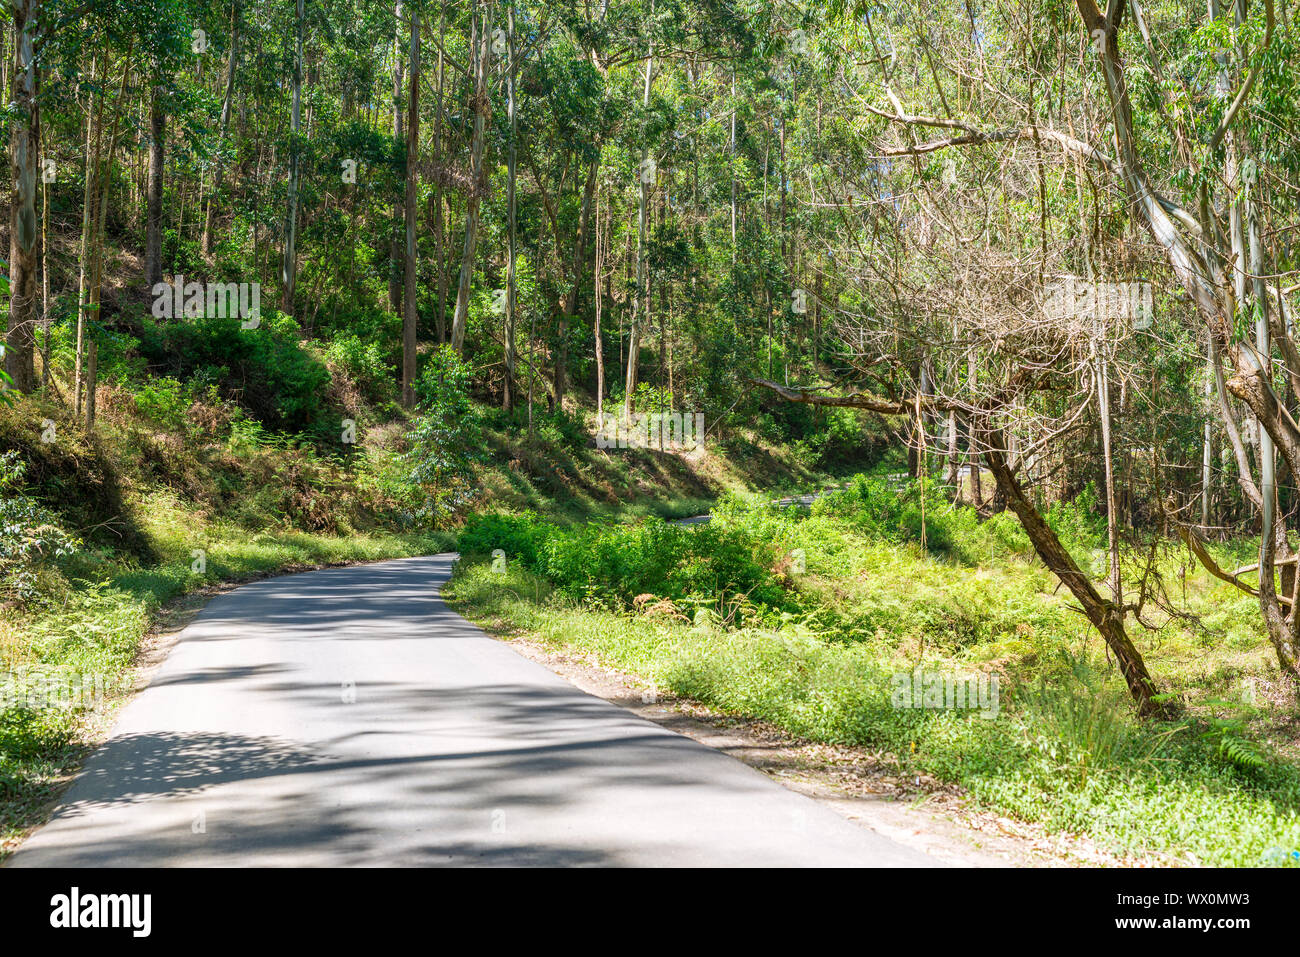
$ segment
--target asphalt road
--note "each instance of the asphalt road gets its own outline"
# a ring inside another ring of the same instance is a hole
[[[212,600],[185,630],[147,688],[125,707],[108,742],[91,756],[51,820],[14,854],[6,866],[624,865],[645,866],[927,866],[933,860],[856,825],[739,762],[578,689],[451,612],[438,596],[455,556],[441,555],[291,575],[250,584]]]

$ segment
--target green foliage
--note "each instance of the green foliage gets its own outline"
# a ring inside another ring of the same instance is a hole
[[[335,337],[325,351],[326,361],[341,370],[358,385],[370,399],[380,399],[392,388],[393,372],[389,365],[388,350],[379,342],[365,340],[358,335],[349,333]]]
[[[858,468],[869,468],[880,461],[887,447],[887,439],[879,432],[872,429],[872,424],[854,409],[833,407],[822,409],[814,407],[792,405],[792,409],[799,408],[812,410],[808,421],[801,423],[791,430],[797,448],[806,455],[808,464],[813,467],[836,469],[851,465]]]
[[[468,394],[470,370],[461,357],[447,345],[434,352],[424,367],[416,388],[421,410],[408,434],[410,448],[404,458],[410,466],[408,481],[423,490],[423,499],[416,517],[437,527],[462,508],[475,496],[474,463],[481,458],[482,438],[481,424]]]
[[[167,272],[185,274],[202,268],[204,264],[199,244],[193,237],[180,235],[174,228],[163,229],[162,240],[162,251],[163,261],[168,267]]]
[[[1126,705],[1111,694],[1104,679],[1084,656],[1072,654],[1068,648],[1058,648],[1054,657],[1062,667],[1046,667],[1022,696],[1027,725],[1033,729],[1030,742],[1039,759],[1054,771],[1081,786],[1086,785],[1089,773],[1097,767],[1113,766],[1126,759],[1136,760],[1142,757],[1144,735],[1136,728]]]
[[[12,707],[0,710],[0,799],[8,799],[21,794],[35,765],[60,759],[67,751],[76,730],[75,718],[70,711],[56,708],[35,709]]]
[[[52,560],[73,554],[81,543],[61,527],[58,518],[49,510],[42,507],[22,491],[22,482],[27,467],[15,451],[0,452],[0,603],[7,599],[26,602],[38,597],[38,580],[43,567]]]
[[[1088,835],[1106,850],[1146,860],[1258,865],[1272,849],[1300,843],[1300,768],[1262,739],[1252,711],[1203,700],[1190,717],[1167,725],[1136,720],[1125,685],[1102,647],[1082,639],[1088,632],[1006,515],[980,524],[967,509],[927,498],[927,539],[932,523],[949,541],[941,554],[922,551],[908,516],[919,513],[919,487],[878,477],[858,477],[847,492],[822,498],[809,510],[781,509],[733,497],[719,504],[709,525],[676,527],[656,523],[570,530],[531,515],[486,517],[469,525],[458,543],[464,557],[446,593],[469,614],[507,622],[722,711],[771,722],[802,738],[860,747],[899,763],[901,776],[925,773],[963,786],[980,805],[1057,830]],[[993,720],[972,711],[900,709],[890,703],[890,675],[919,667],[958,675],[991,670],[1001,678],[1000,711]],[[1056,514],[1060,534],[1074,540],[1096,536],[1096,523],[1065,507]],[[503,575],[476,559],[496,547],[505,550],[509,563]],[[730,614],[725,598],[757,581],[741,614]],[[670,598],[683,614],[665,615],[660,604],[633,602],[640,593]],[[789,557],[797,548],[806,558],[806,572],[794,573]],[[1201,670],[1204,651],[1192,648],[1189,659]],[[1239,713],[1226,718],[1202,712],[1227,708]]]
[[[1216,700],[1206,702],[1211,707],[1226,709],[1230,712],[1229,717],[1212,716],[1201,726],[1196,729],[1202,741],[1212,748],[1214,753],[1238,771],[1251,778],[1270,769],[1270,758],[1249,736],[1243,711],[1248,710],[1241,703]]]
[[[1027,554],[1031,545],[1013,516],[1003,515],[990,522],[980,522],[973,508],[953,505],[945,487],[932,480],[919,481],[858,474],[850,482],[848,488],[820,498],[812,506],[813,516],[838,516],[866,536],[895,543],[921,543],[923,531],[926,548],[933,554],[946,557],[966,565],[977,565],[996,551]]]
[[[13,707],[0,711],[0,762],[27,760],[56,753],[66,747],[71,739],[74,726],[69,713],[55,708],[39,709]],[[0,770],[0,781],[3,781],[3,770]]]
[[[20,664],[62,669],[71,673],[102,676],[110,683],[132,663],[161,604],[212,582],[241,580],[322,565],[425,555],[446,549],[449,540],[440,536],[358,532],[342,538],[293,531],[271,532],[264,528],[254,535],[235,522],[207,523],[167,495],[154,494],[146,509],[148,538],[157,560],[149,564],[99,551],[82,550],[65,559],[80,585],[60,602],[29,609],[15,622],[7,612],[0,624],[18,626],[21,643],[4,646],[0,667],[13,667],[13,655],[21,648]],[[56,784],[74,770],[79,751],[71,745],[80,726],[73,710],[57,708],[31,709],[11,707],[0,712],[0,832],[6,840],[40,821]],[[207,554],[206,572],[201,575],[193,571],[191,550],[202,546]]]
[[[602,529],[584,528],[550,538],[543,550],[538,569],[562,591],[576,597],[592,598],[626,606],[641,594],[681,601],[702,599],[717,604],[741,595],[758,606],[784,607],[786,595],[762,560],[765,548],[738,529],[710,525],[675,526],[653,518],[637,524]]]
[[[178,380],[163,376],[152,378],[144,382],[133,395],[139,413],[169,431],[177,432],[184,428],[186,420],[186,413],[191,403],[189,392]]]
[[[145,319],[140,348],[155,368],[165,369],[178,379],[196,376],[201,380],[216,383],[224,395],[239,402],[266,426],[291,431],[302,431],[325,413],[322,394],[331,379],[325,366],[299,345],[297,328],[292,320],[264,308],[260,325],[254,329],[243,329],[239,318],[200,318],[168,320],[160,323]]]
[[[776,553],[740,528],[720,524],[671,525],[658,518],[609,527],[598,526],[558,527],[534,515],[508,516],[493,514],[472,519],[460,536],[458,548],[466,554],[481,554],[502,548],[509,561],[517,561],[540,574],[565,595],[628,609],[643,594],[689,604],[709,604],[726,616],[741,598],[754,615],[766,609],[793,608],[791,599],[770,569]]]
[[[1242,771],[1255,764],[1193,722],[1154,726],[1134,719],[1121,679],[1102,655],[1063,650],[1064,631],[1041,636],[1033,654],[1019,654],[1013,674],[1002,673],[999,715],[989,720],[978,711],[898,709],[890,701],[890,673],[913,670],[918,659],[899,656],[890,643],[829,641],[792,622],[778,627],[763,619],[748,627],[724,628],[714,619],[678,623],[660,616],[617,614],[554,590],[517,560],[502,575],[470,557],[459,565],[445,594],[463,614],[527,630],[546,642],[641,677],[667,692],[699,701],[722,712],[772,723],[801,738],[868,749],[873,761],[896,766],[900,779],[925,774],[964,786],[977,804],[1069,834],[1085,834],[1104,849],[1139,860],[1259,865],[1273,847],[1300,847],[1300,771],[1254,742],[1250,748],[1264,757],[1265,769]],[[959,674],[981,670],[978,657],[925,657],[924,668]],[[898,592],[908,587],[906,569],[882,586]],[[857,601],[850,589],[848,577],[840,579],[840,601]],[[998,653],[977,647],[966,654]],[[1249,741],[1243,730],[1232,738]]]
[[[1076,330],[1018,321],[1048,275],[1137,268],[1156,286],[1157,330],[1106,336],[1119,413],[1112,423],[1126,517],[1142,530],[1165,525],[1164,503],[1195,498],[1205,422],[1203,330],[1103,162],[1088,174],[1054,146],[1028,164],[1012,140],[934,150],[914,164],[879,155],[894,123],[863,111],[895,69],[935,81],[907,89],[907,110],[975,130],[1024,130],[1048,56],[1053,108],[1106,101],[1095,57],[1059,59],[1051,50],[1076,42],[1077,21],[993,6],[970,13],[970,30],[899,29],[898,14],[844,6],[690,3],[601,5],[600,17],[523,1],[514,8],[525,33],[513,125],[494,73],[485,101],[458,83],[421,100],[421,128],[439,134],[438,155],[410,156],[390,125],[394,7],[380,4],[307,5],[305,129],[292,134],[294,4],[240,3],[216,12],[189,0],[144,0],[136,6],[92,4],[74,23],[48,17],[39,60],[43,158],[55,158],[59,176],[39,187],[50,235],[49,396],[0,392],[0,452],[16,453],[25,486],[8,494],[10,593],[47,618],[22,633],[40,655],[121,664],[133,651],[153,600],[190,586],[186,552],[201,515],[247,545],[222,573],[344,554],[300,533],[457,522],[481,489],[543,514],[484,516],[460,536],[465,553],[505,549],[518,580],[565,602],[616,609],[617,636],[593,647],[655,666],[672,686],[734,712],[760,714],[813,737],[893,749],[1005,810],[1137,846],[1138,821],[1151,822],[1152,847],[1192,847],[1143,786],[1154,781],[1193,828],[1238,836],[1248,858],[1258,831],[1293,836],[1267,809],[1294,811],[1295,783],[1261,739],[1259,716],[1198,718],[1173,729],[1156,757],[1125,713],[1123,692],[1096,652],[1061,657],[1086,630],[1010,514],[981,519],[936,482],[863,477],[802,515],[730,500],[705,528],[680,529],[655,521],[574,529],[553,524],[558,511],[666,509],[671,495],[701,499],[732,483],[764,488],[814,469],[899,468],[907,417],[786,402],[750,383],[756,377],[900,399],[930,392],[1005,424],[1030,471],[1063,479],[1072,498],[1045,507],[1047,520],[1087,571],[1105,542],[1092,369]],[[1293,275],[1299,111],[1295,10],[1285,9],[1269,45],[1258,5],[1244,20],[1153,12],[1166,78],[1141,55],[1123,58],[1138,158],[1155,193],[1189,209],[1224,210],[1245,192],[1222,176],[1223,146],[1208,147],[1231,99],[1216,94],[1221,72],[1253,78],[1229,143],[1261,172],[1255,195],[1274,277]],[[299,165],[296,296],[249,331],[233,319],[140,320],[141,207],[130,180],[153,100],[167,116],[162,268],[196,280],[256,279],[281,292],[289,156]],[[629,319],[642,324],[636,410],[704,410],[714,443],[699,463],[639,450],[593,454],[588,423],[599,344],[610,405],[620,403]],[[1022,681],[1006,724],[896,712],[879,699],[891,668],[931,660],[998,667]],[[1250,596],[1199,598],[1200,630],[1172,618],[1156,637],[1134,630],[1157,671],[1203,659],[1253,669],[1262,631]],[[54,399],[69,396],[78,339],[74,249],[85,198],[104,199],[103,303],[84,331],[99,349],[100,423],[88,432]],[[404,173],[419,170],[416,301],[420,408],[411,422],[397,408]],[[504,286],[507,233],[516,234],[514,409],[475,413],[501,402],[507,343],[494,292]],[[1217,463],[1214,525],[1247,527],[1255,513],[1236,486],[1230,448],[1209,430],[1227,458]],[[437,16],[448,63],[471,64],[472,5],[449,5]],[[463,357],[427,347],[446,338],[463,255],[472,263]],[[708,613],[688,636],[634,614],[644,594]],[[105,119],[97,145],[109,189],[86,189],[85,116]],[[167,534],[142,536],[135,508],[176,494]],[[475,109],[488,110],[483,184],[467,182]],[[515,225],[507,226],[507,156],[520,143]],[[477,250],[461,244],[471,192],[478,203]],[[151,82],[112,82],[120,65],[144,63]],[[224,73],[232,31],[234,118],[225,112]],[[342,415],[363,424],[358,447],[338,442]],[[968,10],[914,10],[921,21],[963,21]],[[202,58],[190,52],[190,29],[202,26],[212,46]],[[547,394],[562,355],[570,381],[562,396]],[[636,186],[642,155],[658,162],[648,191]],[[90,545],[60,555],[54,530]],[[1231,320],[1242,337],[1253,317],[1246,301]],[[641,56],[654,42],[655,67],[647,88]],[[634,284],[643,264],[651,277],[648,302]],[[58,425],[58,442],[40,441],[44,418]],[[604,304],[602,343],[593,332],[594,304]],[[991,83],[963,93],[975,71]],[[1201,795],[1232,796],[1227,810]],[[505,467],[479,468],[487,451]]]
[[[517,561],[530,568],[538,567],[544,546],[558,527],[553,523],[542,521],[533,511],[518,516],[492,512],[470,518],[458,537],[457,548],[465,555],[485,555],[502,548],[510,561]]]
[[[1104,547],[1107,539],[1106,520],[1100,505],[1096,485],[1091,481],[1072,499],[1055,502],[1045,511],[1045,518],[1063,542],[1071,543],[1079,547]]]

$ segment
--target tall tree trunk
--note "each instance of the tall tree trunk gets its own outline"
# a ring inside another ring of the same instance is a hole
[[[222,185],[224,165],[220,154],[227,135],[231,111],[238,46],[238,32],[240,4],[237,0],[232,5],[230,33],[231,37],[226,76],[226,81],[220,120],[220,130],[214,168],[212,189],[208,199],[201,242],[201,252],[205,257],[211,255],[216,200]]]
[[[982,488],[982,466],[977,446],[977,439],[974,429],[968,426],[967,431],[968,452],[967,457],[971,478],[971,493],[973,504],[977,511],[977,515],[982,515],[984,506]],[[967,366],[967,389],[974,395],[977,379],[977,364],[975,356],[972,352],[968,357]]]
[[[97,209],[94,228],[88,312],[97,323],[100,319],[102,288],[105,225],[115,152],[120,122],[126,98],[125,93],[131,71],[130,56],[133,45],[133,37],[128,46],[122,76],[114,108],[111,130],[103,160],[102,168],[96,176],[98,188]],[[94,386],[88,384],[87,401],[92,399],[89,390]],[[93,422],[93,410],[89,413],[88,422]]]
[[[982,514],[984,509],[982,486],[982,464],[972,436],[967,438],[971,445],[967,455],[968,466],[970,471],[972,503],[978,514]]]
[[[1106,356],[1099,351],[1097,362],[1097,382],[1099,413],[1103,450],[1104,482],[1107,512],[1108,578],[1112,603],[1122,605],[1122,590],[1118,535],[1118,509],[1114,479],[1114,470],[1111,435],[1111,417],[1109,387],[1109,370]]]
[[[403,33],[402,24],[403,5],[400,1],[395,4],[395,34],[393,43],[394,69],[392,106],[393,112],[393,135],[395,144],[405,142],[404,124],[403,97],[404,60],[401,41]],[[389,301],[391,310],[395,313],[401,313],[403,309],[403,277],[399,265],[402,261],[402,241],[394,224],[390,246],[389,267]],[[393,220],[395,224],[403,219],[404,211],[402,204],[394,204]]]
[[[102,123],[103,96],[92,93],[87,106],[87,124],[85,162],[83,180],[83,206],[79,256],[73,401],[74,416],[80,416],[82,397],[82,376],[84,357],[85,312],[87,305],[87,289],[94,217],[95,180],[98,173],[99,151]],[[91,84],[92,92],[97,86],[95,78],[105,58],[102,54],[92,58],[91,71]]]
[[[48,390],[50,378],[50,363],[52,352],[51,327],[51,319],[49,303],[49,267],[48,248],[49,212],[48,189],[43,176],[41,191],[41,279],[42,295],[41,322],[43,346],[42,359],[41,387],[43,391]]]
[[[1210,406],[1210,399],[1213,388],[1213,373],[1210,365],[1212,348],[1207,346],[1207,357],[1205,395],[1205,415],[1202,457],[1201,493],[1200,497],[1202,533],[1207,534],[1211,523],[1210,510],[1212,475],[1212,426],[1213,418]]]
[[[506,313],[504,355],[503,409],[510,410],[512,405],[516,359],[515,351],[516,305],[517,201],[516,193],[517,155],[515,30],[515,9],[513,0],[508,9],[508,41],[507,108],[509,127],[507,202],[508,212],[508,252]]]
[[[402,405],[410,410],[415,404],[414,382],[416,375],[418,317],[417,304],[417,283],[416,240],[418,188],[420,52],[419,11],[415,9],[410,10],[410,40],[409,111],[407,125],[405,195],[404,210],[405,220],[403,346]]]
[[[960,461],[958,453],[958,426],[955,412],[949,412],[946,423],[946,444],[945,455],[947,466],[946,483],[952,487],[954,501],[960,500]]]
[[[446,342],[447,336],[445,309],[445,301],[447,277],[445,232],[443,221],[443,192],[440,180],[435,182],[430,198],[431,226],[435,244],[435,274],[436,296],[435,327],[439,344]],[[442,38],[445,33],[446,9],[444,4],[440,13],[437,70],[436,100],[432,148],[434,154],[441,161],[444,157],[443,130],[445,68],[445,51]]]
[[[145,281],[151,287],[162,280],[162,208],[165,162],[165,138],[166,118],[163,105],[161,84],[154,84],[151,93],[151,102],[145,250]]]
[[[38,31],[39,0],[10,0],[14,29],[13,87],[11,100],[16,108],[11,123],[10,159],[11,163],[10,236],[10,311],[6,333],[5,368],[16,388],[24,392],[32,392],[36,386],[33,355],[36,314],[36,283],[39,236],[35,202],[37,157],[40,129],[38,101],[39,80],[33,49],[34,34]]]
[[[305,23],[304,0],[296,0],[296,20],[295,57],[292,81],[290,167],[288,187],[285,240],[283,257],[281,311],[293,315],[296,288],[297,256],[297,236],[299,205],[299,184],[301,160],[301,91],[303,71],[303,52]]]
[[[590,166],[584,189],[578,234],[574,247],[572,267],[572,282],[561,313],[553,377],[553,392],[557,408],[563,408],[563,400],[567,387],[568,331],[577,313],[590,232],[590,215],[599,167],[599,157]]]
[[[635,300],[630,321],[625,387],[624,418],[630,420],[634,405],[634,395],[637,386],[641,328],[649,327],[651,306],[648,273],[646,266],[647,214],[650,185],[643,181],[645,177],[639,177],[638,231],[636,269],[636,299],[644,304],[644,313],[640,314]],[[646,61],[643,94],[643,108],[648,111],[653,73],[653,41],[651,41]],[[642,148],[642,163],[648,158],[648,149]]]
[[[604,359],[601,324],[603,299],[603,292],[601,286],[605,247],[608,243],[608,235],[602,231],[599,191],[596,198],[595,255],[593,285],[594,299],[594,341],[596,372],[596,390],[598,421],[603,415],[603,406],[605,383]]]
[[[1262,379],[1272,381],[1272,347],[1269,323],[1271,302],[1267,290],[1264,257],[1258,218],[1258,204],[1255,200],[1259,172],[1249,139],[1233,130],[1232,135],[1244,164],[1249,163],[1253,173],[1249,181],[1242,181],[1239,199],[1244,238],[1245,254],[1238,262],[1247,264],[1250,277],[1249,298],[1239,297],[1241,303],[1251,302],[1255,316],[1255,349],[1264,366]],[[1276,605],[1275,559],[1289,556],[1292,552],[1284,528],[1279,530],[1276,518],[1276,457],[1272,435],[1257,421],[1258,450],[1260,467],[1261,529],[1259,568],[1260,594],[1271,604]],[[1234,11],[1239,44],[1246,18],[1246,0],[1236,0]],[[1295,574],[1295,566],[1284,566],[1283,589],[1290,596]],[[1289,651],[1296,669],[1295,655],[1300,648],[1295,629],[1285,629],[1290,631]],[[1244,279],[1244,273],[1240,268],[1234,271]],[[1244,61],[1245,51],[1239,48],[1239,55]],[[1291,608],[1291,615],[1295,616],[1298,610]]]
[[[736,263],[736,252],[737,194],[737,183],[735,170],[736,154],[736,93],[735,70],[733,65],[731,77],[731,93],[732,107],[730,119],[729,161],[730,169],[730,229],[732,266]]]
[[[1126,65],[1117,54],[1118,16],[1109,21],[1093,0],[1075,0],[1085,30],[1103,41],[1095,45],[1108,94],[1117,152],[1115,165],[1135,211],[1165,255],[1178,282],[1183,286],[1216,347],[1231,360],[1235,373],[1228,386],[1234,395],[1247,405],[1292,474],[1300,474],[1300,429],[1281,404],[1268,374],[1268,353],[1257,353],[1258,346],[1234,336],[1234,295],[1215,275],[1218,264],[1234,262],[1233,253],[1214,248],[1215,222],[1199,223],[1201,237],[1190,243],[1179,229],[1196,226],[1191,214],[1155,194],[1140,157],[1125,73]],[[1262,614],[1282,669],[1292,676],[1300,676],[1300,616],[1294,606],[1284,610],[1273,581],[1273,558],[1261,552],[1259,597]],[[1266,496],[1260,488],[1258,506],[1267,531],[1277,532],[1277,522],[1269,529],[1273,508],[1273,489]],[[1273,7],[1266,2],[1266,46],[1273,28]],[[1209,142],[1213,149],[1232,125],[1221,125]],[[1243,490],[1249,497],[1252,482],[1247,468],[1240,477]],[[1232,191],[1240,188],[1239,176],[1224,176]],[[1234,239],[1236,271],[1241,270],[1240,243]],[[1261,549],[1276,536],[1264,534]]]
[[[86,383],[86,393],[84,427],[88,431],[93,429],[96,415],[97,379],[97,343],[92,339],[88,346],[88,363]]]
[[[489,109],[487,79],[490,53],[491,0],[483,0],[478,5],[482,14],[477,26],[478,34],[475,45],[474,123],[471,150],[470,192],[467,200],[465,234],[452,329],[451,345],[458,352],[463,352],[467,323],[469,299],[475,262],[481,198],[485,188],[483,161],[486,137],[486,126]]]

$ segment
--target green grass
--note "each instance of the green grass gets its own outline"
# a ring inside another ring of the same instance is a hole
[[[808,740],[859,746],[886,753],[907,770],[963,785],[976,803],[1063,834],[1085,835],[1115,855],[1154,862],[1238,866],[1260,865],[1270,855],[1300,849],[1300,768],[1296,765],[1294,700],[1263,694],[1256,705],[1240,704],[1243,677],[1278,690],[1277,667],[1249,599],[1182,564],[1175,549],[1160,564],[1178,608],[1201,615],[1203,628],[1189,630],[1176,620],[1149,634],[1130,620],[1130,630],[1162,687],[1186,702],[1186,717],[1171,723],[1137,722],[1122,682],[1097,638],[1036,560],[1016,527],[1001,520],[979,524],[961,509],[928,508],[927,550],[921,548],[904,507],[895,512],[828,500],[808,514],[724,504],[715,520],[780,553],[803,549],[807,572],[793,575],[778,556],[771,575],[787,588],[782,608],[764,608],[737,628],[692,612],[718,596],[682,587],[674,569],[660,575],[659,602],[616,600],[610,590],[627,576],[608,562],[589,569],[601,587],[579,596],[551,562],[520,557],[502,575],[471,554],[459,563],[446,594],[458,610],[477,621],[583,654],[723,712],[768,721]],[[1000,678],[1000,711],[993,721],[973,711],[900,709],[891,706],[891,677],[918,667],[948,673],[993,672]],[[1071,526],[1072,516],[1056,514],[1058,529],[1079,557],[1095,558],[1092,530]],[[589,541],[561,534],[547,547],[591,550]],[[688,564],[697,550],[687,546],[675,552]],[[610,541],[625,539],[628,533],[608,528]],[[1223,551],[1249,551],[1249,543],[1235,543]]]

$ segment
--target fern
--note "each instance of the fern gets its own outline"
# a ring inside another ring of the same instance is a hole
[[[1245,737],[1244,722],[1239,718],[1211,718],[1207,728],[1201,732],[1202,739],[1213,745],[1216,753],[1236,769],[1243,772],[1261,772],[1267,769],[1270,763],[1268,757],[1258,744]],[[1232,708],[1233,702],[1210,702],[1223,704]]]
[[[1264,771],[1268,766],[1268,760],[1256,744],[1235,734],[1225,731],[1219,735],[1218,753],[1237,769],[1244,771]]]

